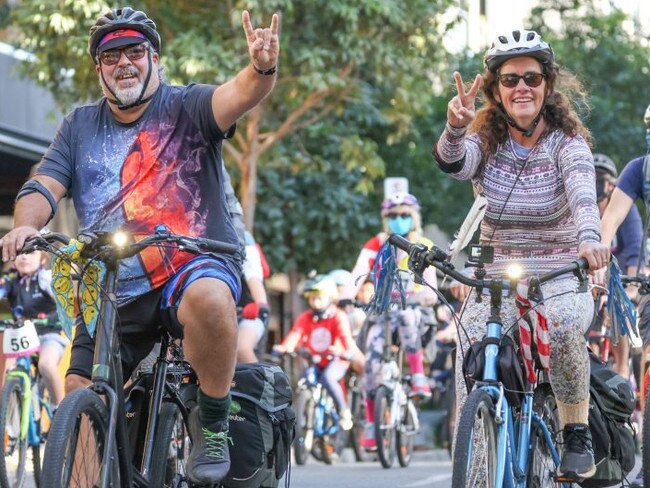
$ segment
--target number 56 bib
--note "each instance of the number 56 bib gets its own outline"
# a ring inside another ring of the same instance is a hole
[[[29,320],[25,320],[23,326],[19,328],[8,328],[4,331],[3,344],[3,352],[6,357],[12,358],[30,355],[34,354],[40,350],[40,342],[33,322]]]

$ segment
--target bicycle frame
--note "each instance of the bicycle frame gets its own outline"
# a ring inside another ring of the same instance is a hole
[[[401,364],[403,359],[403,352],[401,347],[397,355],[393,350],[392,334],[390,320],[390,312],[386,312],[384,323],[384,342],[382,354],[381,374],[382,380],[381,385],[386,387],[389,392],[390,404],[390,423],[385,427],[392,428],[400,424],[400,407],[407,404],[407,395],[403,383]],[[415,417],[417,425],[418,419],[417,414]],[[416,425],[416,430],[420,426]]]
[[[324,387],[320,379],[321,373],[315,365],[310,365],[307,369],[304,376],[298,383],[299,387],[311,390],[315,401],[314,412],[314,437],[334,436],[340,431],[339,420],[339,415],[335,408],[327,403],[327,395],[323,395],[323,391]],[[335,422],[326,429],[325,419],[328,414]]]
[[[120,343],[116,323],[116,312],[109,299],[101,303],[100,316],[105,320],[99,320],[97,325],[91,389],[106,396],[109,409],[109,423],[116,427],[109,429],[104,454],[105,461],[101,473],[101,488],[109,488],[112,459],[110,453],[113,443],[117,441],[120,471],[122,479],[128,480],[128,486],[132,485],[148,487],[152,461],[153,447],[159,416],[165,393],[171,394],[171,399],[179,406],[185,422],[187,422],[188,413],[178,391],[172,388],[166,388],[169,363],[166,357],[170,344],[169,338],[164,334],[161,338],[161,351],[155,363],[152,393],[148,409],[147,423],[141,467],[139,472],[132,463],[132,455],[129,451],[129,441],[125,419],[124,389],[115,381],[122,380],[121,358],[119,348]],[[107,266],[105,284],[106,294],[114,299],[117,281],[117,266],[111,266]]]
[[[505,395],[503,385],[497,382],[497,366],[499,350],[498,342],[502,336],[502,324],[499,318],[499,312],[501,308],[501,293],[493,293],[491,297],[491,313],[487,323],[486,338],[495,339],[487,344],[484,349],[485,365],[482,383],[476,386],[488,393],[495,403],[495,419],[497,426],[497,453],[496,486],[519,488],[526,488],[529,471],[529,461],[532,447],[530,443],[531,434],[533,427],[541,430],[543,438],[556,467],[560,465],[560,457],[549,428],[545,422],[533,408],[533,398],[534,388],[525,393],[519,418],[514,418],[512,409]],[[569,486],[566,482],[563,486]]]

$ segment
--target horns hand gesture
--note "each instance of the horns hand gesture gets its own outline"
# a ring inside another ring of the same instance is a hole
[[[277,65],[279,53],[279,37],[278,33],[279,27],[279,17],[277,13],[273,15],[270,28],[253,28],[248,10],[244,10],[242,14],[242,21],[248,45],[249,55],[253,66],[259,70],[264,71],[271,69]]]
[[[465,87],[461,76],[459,72],[453,72],[457,90],[457,95],[452,98],[448,105],[448,110],[447,115],[449,124],[453,127],[460,128],[468,126],[475,117],[475,100],[482,83],[482,77],[478,73],[469,91],[465,91]]]

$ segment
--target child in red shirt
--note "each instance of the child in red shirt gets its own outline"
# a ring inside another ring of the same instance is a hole
[[[348,358],[352,357],[356,349],[356,345],[353,339],[347,315],[335,306],[338,293],[335,282],[326,276],[318,276],[306,285],[303,293],[309,304],[309,309],[298,316],[291,329],[281,344],[274,346],[274,350],[278,352],[292,352],[301,347],[305,347],[312,355],[322,355],[322,359],[317,365],[321,370],[321,381],[334,399],[341,418],[341,428],[348,431],[352,426],[352,416],[340,382],[345,375],[350,365]],[[333,359],[327,359],[328,354],[335,355]]]

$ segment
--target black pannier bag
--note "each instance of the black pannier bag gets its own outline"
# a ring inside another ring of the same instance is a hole
[[[289,378],[278,365],[266,363],[237,364],[231,388],[232,401],[229,416],[229,435],[233,441],[229,443],[231,468],[222,485],[227,488],[275,488],[289,467],[291,445],[294,435],[295,413],[291,407],[292,399],[292,391]]]
[[[594,454],[597,470],[594,476],[580,483],[581,487],[592,488],[620,485],[628,473],[633,469],[635,462],[635,433],[631,425],[630,417],[635,408],[635,397],[633,389],[627,380],[613,371],[595,355],[590,350],[590,392],[589,425],[593,440]]]
[[[492,341],[499,346],[499,355],[497,365],[498,380],[503,384],[506,396],[510,404],[515,407],[520,407],[524,392],[527,387],[527,381],[523,364],[512,336],[505,335],[500,340],[484,338],[480,341],[473,343],[467,351],[463,361],[463,373],[470,390],[474,382],[482,380],[485,366],[485,351],[486,341]]]

